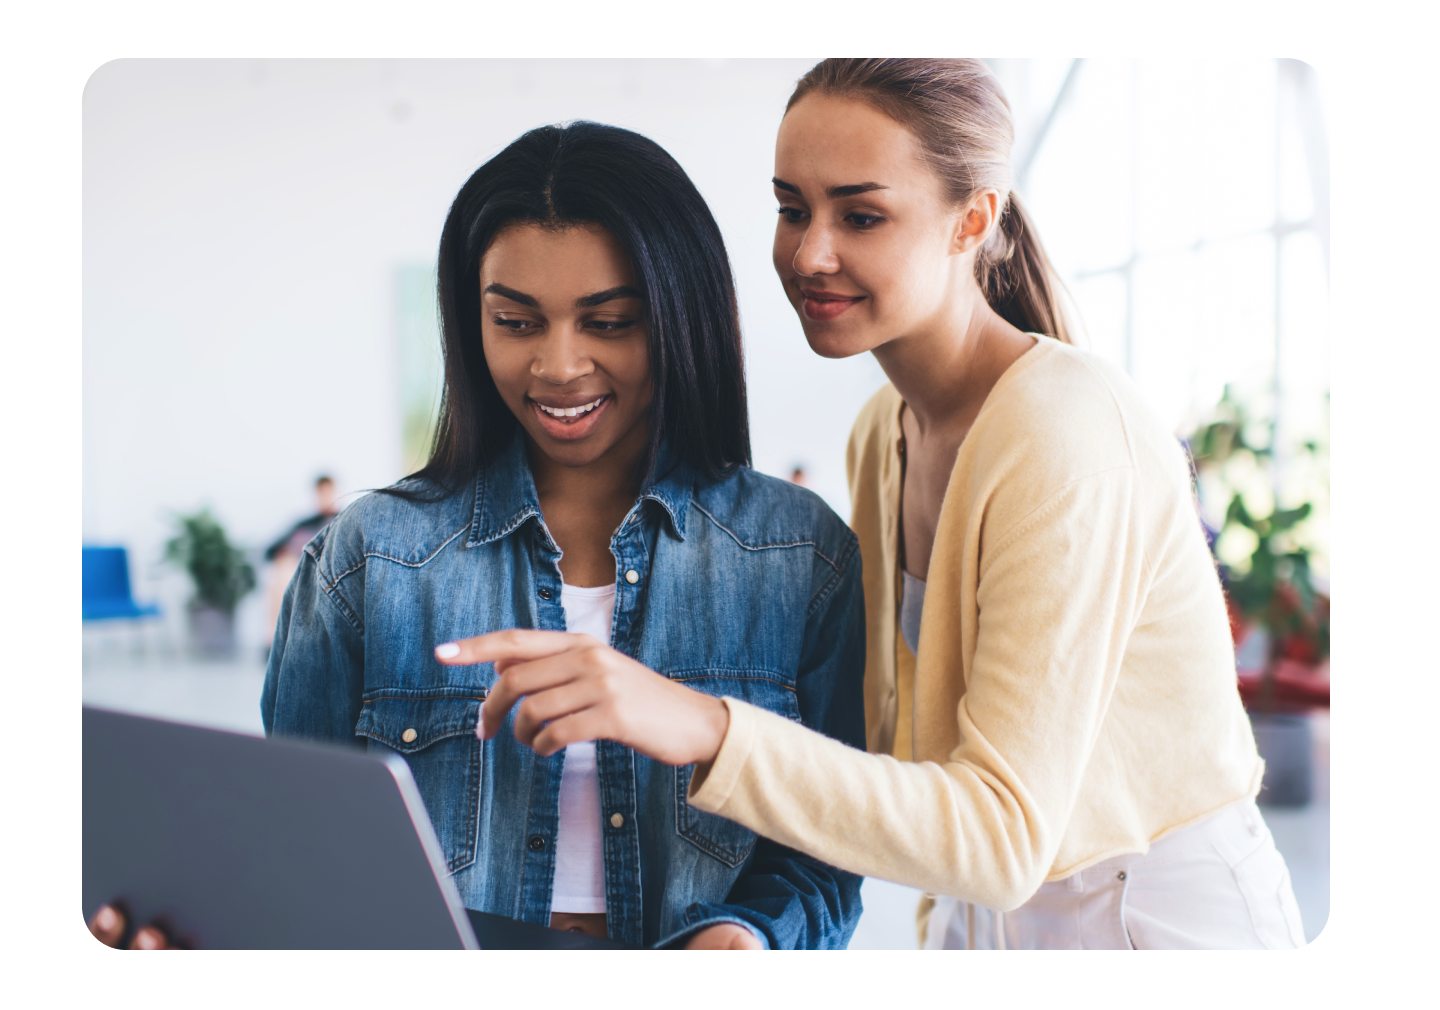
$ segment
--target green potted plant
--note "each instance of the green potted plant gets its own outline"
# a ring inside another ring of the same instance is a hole
[[[1227,387],[1213,420],[1199,428],[1189,442],[1200,496],[1227,502],[1222,519],[1214,526],[1207,522],[1225,589],[1237,651],[1238,688],[1249,712],[1259,748],[1267,763],[1262,801],[1278,805],[1305,805],[1313,793],[1313,743],[1308,711],[1329,705],[1329,598],[1316,585],[1305,527],[1315,510],[1314,500],[1279,508],[1273,493],[1273,424],[1255,420]],[[1323,460],[1326,448],[1317,440],[1300,443],[1293,458],[1302,462]]]
[[[193,514],[175,516],[176,535],[165,544],[165,560],[190,574],[194,591],[187,608],[191,646],[199,654],[214,656],[231,656],[235,650],[235,610],[240,600],[256,586],[255,572],[242,550],[231,543],[224,529],[206,507]]]

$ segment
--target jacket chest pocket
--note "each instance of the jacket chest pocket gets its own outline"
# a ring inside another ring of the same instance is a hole
[[[413,697],[407,693],[372,692],[365,699],[355,733],[368,739],[370,750],[384,749],[400,754],[407,761],[426,807],[451,874],[472,864],[476,859],[481,781],[482,745],[474,732],[484,691],[476,688],[471,696],[434,695]]]

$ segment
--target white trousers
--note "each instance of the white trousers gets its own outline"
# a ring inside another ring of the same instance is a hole
[[[1113,857],[1062,880],[1044,883],[1029,902],[1005,914],[948,897],[938,897],[928,919],[925,949],[1278,949],[1304,946],[1305,940],[1288,870],[1255,803],[1245,800],[1153,843],[1148,853]]]

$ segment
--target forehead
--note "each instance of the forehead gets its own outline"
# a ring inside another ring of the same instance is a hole
[[[776,177],[802,186],[808,199],[823,195],[810,189],[875,182],[892,187],[908,184],[920,184],[932,177],[924,163],[918,141],[910,130],[863,100],[811,94],[802,100],[785,115],[776,138]]]
[[[506,226],[495,237],[483,256],[480,268],[482,288],[489,283],[499,283],[538,297],[548,293],[559,295],[573,293],[586,294],[623,285],[633,285],[633,272],[629,259],[611,233],[598,225],[572,225],[557,229],[528,222]]]

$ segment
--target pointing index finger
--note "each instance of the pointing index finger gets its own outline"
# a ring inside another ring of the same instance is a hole
[[[438,661],[445,665],[459,666],[498,661],[523,662],[554,655],[573,647],[575,636],[564,632],[523,629],[508,629],[458,641],[441,644],[434,649]]]

